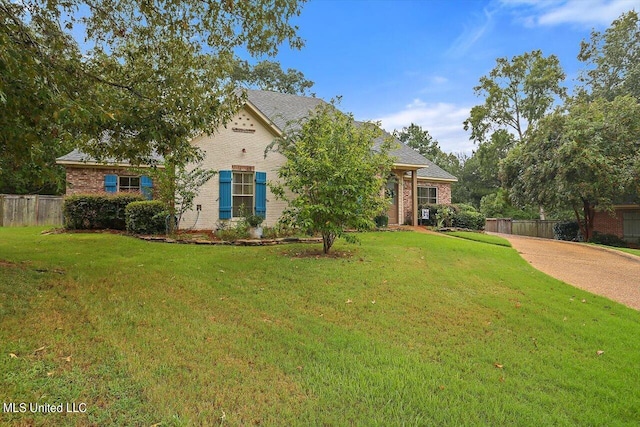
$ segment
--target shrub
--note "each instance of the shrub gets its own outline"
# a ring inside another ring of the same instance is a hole
[[[249,215],[244,218],[247,224],[252,227],[259,227],[262,223],[264,220],[264,218],[258,215]]]
[[[465,211],[461,211],[453,215],[452,224],[453,227],[463,228],[467,229],[476,230],[480,230],[484,229],[485,221],[484,215],[478,212],[470,210]]]
[[[592,243],[600,244],[609,246],[620,247],[628,247],[627,243],[622,239],[616,235],[600,233],[596,231],[594,231],[590,241]]]
[[[374,218],[374,222],[375,222],[377,228],[387,228],[389,219],[387,215],[379,215]]]
[[[126,208],[126,230],[131,233],[140,234],[161,234],[166,232],[166,220],[168,213],[164,208],[163,202],[158,201],[137,201],[129,204]]]
[[[439,209],[446,205],[432,204],[428,204],[426,205],[418,205],[419,213],[420,213],[422,209],[429,209],[429,219],[419,219],[419,223],[422,225],[433,226],[437,225],[436,215],[437,215]]]
[[[233,241],[239,239],[244,239],[249,237],[249,225],[246,220],[243,218],[235,223],[235,224],[230,221],[219,221],[217,225],[216,236],[222,240],[227,241]]]
[[[558,240],[571,241],[577,241],[581,240],[581,237],[579,225],[577,221],[566,221],[554,224],[553,229],[554,235],[554,239]]]
[[[141,195],[136,194],[98,195],[75,195],[65,198],[63,210],[65,222],[65,227],[71,229],[108,229],[125,230],[126,223],[125,218],[125,207],[132,202],[144,200]]]

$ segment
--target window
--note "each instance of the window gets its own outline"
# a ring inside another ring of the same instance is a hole
[[[437,204],[437,187],[418,187],[418,205],[423,206],[429,204]]]
[[[233,200],[232,204],[233,210],[233,217],[239,217],[250,214],[253,214],[254,198],[254,176],[253,172],[233,172],[233,182],[232,186],[233,190],[232,195]]]
[[[153,193],[153,184],[151,179],[147,176],[121,176],[109,174],[104,176],[104,190],[109,193],[126,192],[139,192],[148,199],[152,199]]]
[[[254,214],[266,219],[266,205],[267,181],[265,172],[254,172],[254,167],[245,167],[245,170],[219,170],[219,219],[225,220],[239,217],[243,215]]]
[[[118,179],[119,187],[119,191],[124,192],[140,192],[140,177],[130,176],[119,176]]]

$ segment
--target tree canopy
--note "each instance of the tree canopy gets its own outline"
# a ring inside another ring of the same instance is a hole
[[[289,67],[285,73],[279,62],[264,60],[252,66],[246,61],[238,61],[234,68],[232,76],[238,83],[263,90],[267,90],[281,93],[307,95],[308,91],[314,84],[314,82],[306,79],[303,73]]]
[[[540,49],[511,58],[497,58],[495,68],[486,76],[480,77],[480,84],[473,89],[477,96],[484,97],[485,103],[472,108],[470,116],[464,123],[465,130],[471,129],[471,139],[480,144],[490,139],[496,130],[504,130],[511,134],[516,143],[524,140],[527,129],[535,127],[535,123],[548,113],[556,100],[562,100],[566,95],[566,90],[561,84],[565,77],[558,59],[555,55],[544,57]]]
[[[411,123],[410,126],[406,127],[399,131],[394,131],[394,136],[399,140],[415,150],[428,159],[449,172],[458,166],[458,158],[453,154],[444,152],[439,145],[438,141],[429,134],[428,130],[423,130],[421,126]]]
[[[562,85],[565,75],[556,56],[552,55],[545,57],[539,49],[511,58],[498,58],[495,66],[488,75],[481,77],[479,85],[474,88],[476,95],[484,98],[484,103],[473,107],[469,117],[463,124],[465,129],[471,131],[470,138],[478,144],[478,148],[464,167],[470,179],[469,185],[476,188],[473,202],[477,205],[482,197],[496,192],[501,184],[499,178],[500,163],[514,147],[525,142],[530,132],[536,125],[552,108],[555,103],[566,98],[566,89]]]
[[[392,138],[386,138],[377,124],[355,122],[351,115],[343,114],[330,104],[321,104],[305,119],[291,124],[282,137],[275,139],[272,148],[286,157],[285,164],[278,169],[279,184],[271,183],[271,190],[280,198],[288,201],[289,207],[284,215],[302,229],[322,234],[324,253],[328,253],[337,237],[344,236],[344,229],[368,229],[374,226],[373,218],[384,213],[389,205],[383,191],[392,163],[388,152],[393,142]],[[374,151],[375,139],[383,141]]]
[[[629,196],[638,194],[640,178],[640,105],[633,96],[618,96],[611,102],[600,97],[590,102],[577,102],[569,106],[567,113],[559,110],[543,119],[527,143],[512,150],[503,165],[503,177],[513,199],[522,203],[534,203],[552,209],[560,209],[570,205],[579,221],[583,236],[587,241],[592,237],[594,210],[612,210],[613,204]]]
[[[630,11],[618,17],[604,33],[593,31],[589,41],[582,41],[578,59],[586,64],[588,68],[581,73],[580,80],[584,86],[584,91],[594,98],[602,97],[610,101],[621,95],[631,95],[640,100],[640,20],[637,11]]]
[[[0,109],[0,166],[33,161],[40,167],[47,159],[40,152],[54,153],[71,143],[99,160],[110,157],[128,160],[134,164],[149,163],[153,152],[162,154],[167,162],[183,164],[199,157],[197,149],[188,143],[195,134],[212,132],[232,116],[243,100],[231,77],[236,62],[235,49],[242,48],[252,56],[275,55],[282,42],[299,49],[303,44],[289,20],[299,14],[303,0],[284,0],[275,2],[267,0],[204,2],[193,0],[175,0],[159,3],[136,0],[111,1],[105,0],[23,0],[16,2],[0,0],[0,40],[4,48],[0,52],[0,102],[5,108]],[[82,51],[72,35],[82,34]]]

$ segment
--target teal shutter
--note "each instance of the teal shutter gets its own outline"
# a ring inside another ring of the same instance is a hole
[[[117,175],[105,175],[104,180],[104,188],[105,192],[112,193],[113,193],[117,192],[117,182],[118,178]]]
[[[227,170],[219,171],[219,219],[232,219],[232,193],[231,189],[232,181],[232,171]]]
[[[151,200],[153,197],[153,184],[151,179],[147,176],[141,176],[140,179],[141,188],[141,192],[143,195],[147,200]]]
[[[255,172],[255,215],[260,216],[263,218],[266,218],[266,172]]]

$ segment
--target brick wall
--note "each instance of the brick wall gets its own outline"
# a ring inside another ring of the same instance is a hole
[[[437,204],[451,204],[451,183],[433,182],[422,180],[418,180],[418,187],[437,187]],[[403,192],[403,198],[404,218],[400,219],[405,223],[412,220],[412,208],[411,181],[410,179],[404,179]]]
[[[66,179],[67,183],[66,190],[66,195],[81,194],[88,194],[104,192],[104,176],[110,174],[122,174],[127,170],[123,168],[82,167],[66,166]]]
[[[605,234],[612,234],[622,238],[624,233],[623,218],[623,214],[621,210],[616,210],[615,215],[605,212],[595,212],[594,219],[594,230],[600,233]]]

